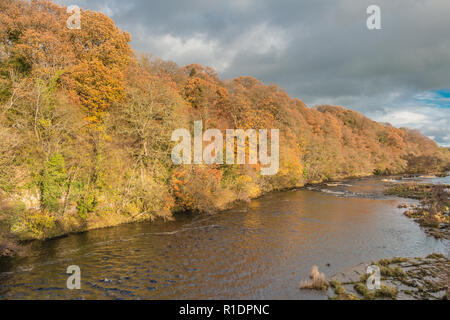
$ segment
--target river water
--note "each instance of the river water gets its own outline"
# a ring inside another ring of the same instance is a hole
[[[0,299],[327,299],[322,293],[299,289],[299,282],[307,277],[313,265],[329,276],[356,264],[395,256],[414,257],[437,252],[447,254],[449,242],[428,237],[414,221],[404,216],[397,206],[401,203],[415,201],[383,196],[384,183],[376,178],[347,181],[343,184],[281,192],[275,192],[217,215],[177,215],[174,222],[139,223],[88,232],[50,241],[33,243],[28,257],[0,260]],[[81,290],[68,290],[66,286],[68,275],[66,271],[71,264],[81,268]],[[447,182],[448,178],[432,180],[434,183]]]

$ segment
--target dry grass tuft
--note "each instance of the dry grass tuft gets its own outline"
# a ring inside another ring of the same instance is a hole
[[[303,289],[326,290],[329,286],[329,284],[324,273],[320,273],[320,272],[317,266],[313,266],[312,270],[311,271],[310,278],[309,280],[305,280],[300,282],[300,288]]]

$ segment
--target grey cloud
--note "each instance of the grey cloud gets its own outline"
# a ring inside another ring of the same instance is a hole
[[[420,129],[443,145],[450,145],[448,119],[448,108],[431,107],[419,101],[411,101],[415,95],[434,89],[450,88],[450,1],[444,0],[337,0],[298,1],[242,0],[217,1],[203,0],[165,1],[126,0],[81,0],[76,3],[84,8],[102,11],[111,16],[121,28],[130,32],[133,38],[133,47],[139,51],[153,53],[161,58],[173,60],[181,65],[194,62],[214,66],[225,79],[247,74],[256,77],[267,83],[276,83],[295,97],[302,99],[309,105],[325,103],[338,104],[361,112],[378,120],[391,118],[394,125],[400,125],[407,120],[398,117],[411,116],[408,126]],[[371,3],[381,6],[382,30],[369,31],[366,27],[366,9]],[[432,121],[403,112],[407,110],[416,113],[433,112]],[[66,4],[74,4],[75,0],[61,0]],[[433,128],[427,128],[434,122]]]

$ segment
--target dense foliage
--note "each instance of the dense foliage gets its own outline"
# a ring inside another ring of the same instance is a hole
[[[415,131],[374,122],[356,112],[333,106],[310,108],[275,85],[267,85],[249,76],[223,81],[213,69],[196,64],[180,67],[152,56],[138,56],[129,48],[130,36],[116,27],[111,19],[98,12],[82,11],[82,27],[79,31],[66,28],[67,10],[46,0],[1,0],[0,8],[0,218],[3,234],[10,232],[24,238],[45,238],[77,230],[83,230],[137,220],[161,217],[169,220],[175,211],[203,211],[212,212],[225,208],[237,200],[248,200],[269,191],[302,186],[308,183],[353,176],[406,172],[441,171],[448,167],[449,152]],[[174,166],[169,155],[172,149],[171,134],[177,128],[192,128],[194,120],[202,120],[204,128],[280,129],[280,170],[277,176],[260,176],[259,165]]]

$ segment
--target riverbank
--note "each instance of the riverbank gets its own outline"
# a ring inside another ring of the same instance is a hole
[[[441,238],[450,239],[450,196],[449,191],[450,185],[437,185],[427,184],[408,183],[404,184],[399,184],[389,187],[386,191],[386,195],[393,195],[405,198],[408,198],[420,200],[420,205],[410,205],[404,204],[399,207],[409,209],[404,212],[405,216],[413,219],[422,226],[426,233],[436,238]]]
[[[448,300],[449,294],[449,278],[450,262],[449,258],[441,254],[431,254],[424,258],[401,258],[383,259],[376,262],[367,263],[363,263],[348,269],[335,275],[331,279],[328,293],[329,299],[344,300],[359,300],[363,299],[368,300],[386,299],[391,300]],[[375,266],[379,267],[381,274],[381,288],[377,290],[369,290],[366,283],[368,278],[367,269],[368,266]]]
[[[43,215],[49,219],[42,219],[41,214],[30,214],[26,222],[32,225],[36,223],[39,230],[40,237],[23,235],[19,236],[11,232],[7,217],[2,218],[0,214],[0,256],[12,256],[17,254],[22,255],[26,254],[24,243],[28,244],[31,241],[41,241],[53,239],[73,234],[83,233],[88,231],[119,226],[124,224],[148,221],[149,220],[161,219],[167,221],[173,220],[172,216],[159,217],[155,218],[152,216],[137,214],[133,216],[124,215],[114,211],[110,211],[105,214],[99,213],[91,216],[86,220],[80,222],[78,212],[69,210],[64,216],[50,215]],[[289,191],[299,189],[309,189],[324,186],[344,185],[353,181],[357,181],[374,178],[381,178],[381,176],[373,176],[345,177],[340,179],[319,181],[295,187],[285,188],[278,191]],[[254,194],[248,201],[255,200],[271,192]],[[231,209],[243,201],[236,201],[227,205],[227,209]],[[415,198],[409,194],[400,192],[396,195],[404,194],[406,197]],[[34,218],[39,218],[39,221],[30,221]],[[433,231],[437,235],[436,230]],[[16,210],[12,207],[11,210]]]
[[[159,220],[170,221],[174,219],[174,211],[170,215],[156,216],[139,213],[132,215],[126,215],[122,214],[118,211],[110,210],[93,214],[83,220],[80,219],[79,214],[75,208],[69,209],[64,215],[52,214],[48,212],[40,212],[36,210],[32,212],[24,212],[16,215],[24,217],[20,219],[12,219],[4,213],[20,211],[15,204],[10,205],[4,204],[0,212],[0,257],[4,256],[25,255],[26,251],[23,244],[35,241],[44,241],[62,237],[72,234],[77,234],[99,229],[115,227],[125,224]],[[245,200],[235,200],[225,204],[220,211],[229,210],[243,202],[249,202],[275,191],[285,192],[324,184],[332,180],[324,180],[312,182],[297,186],[271,190],[264,192],[261,191],[248,194]],[[358,179],[366,179],[374,176],[363,175],[365,176],[352,176],[339,178],[338,181],[350,181]],[[254,184],[252,181],[243,181],[243,185],[240,189],[247,189]],[[20,230],[27,230],[32,228],[32,232],[23,232]],[[193,215],[194,211],[185,213]],[[13,220],[20,220],[20,224]],[[12,228],[17,232],[11,232]]]

